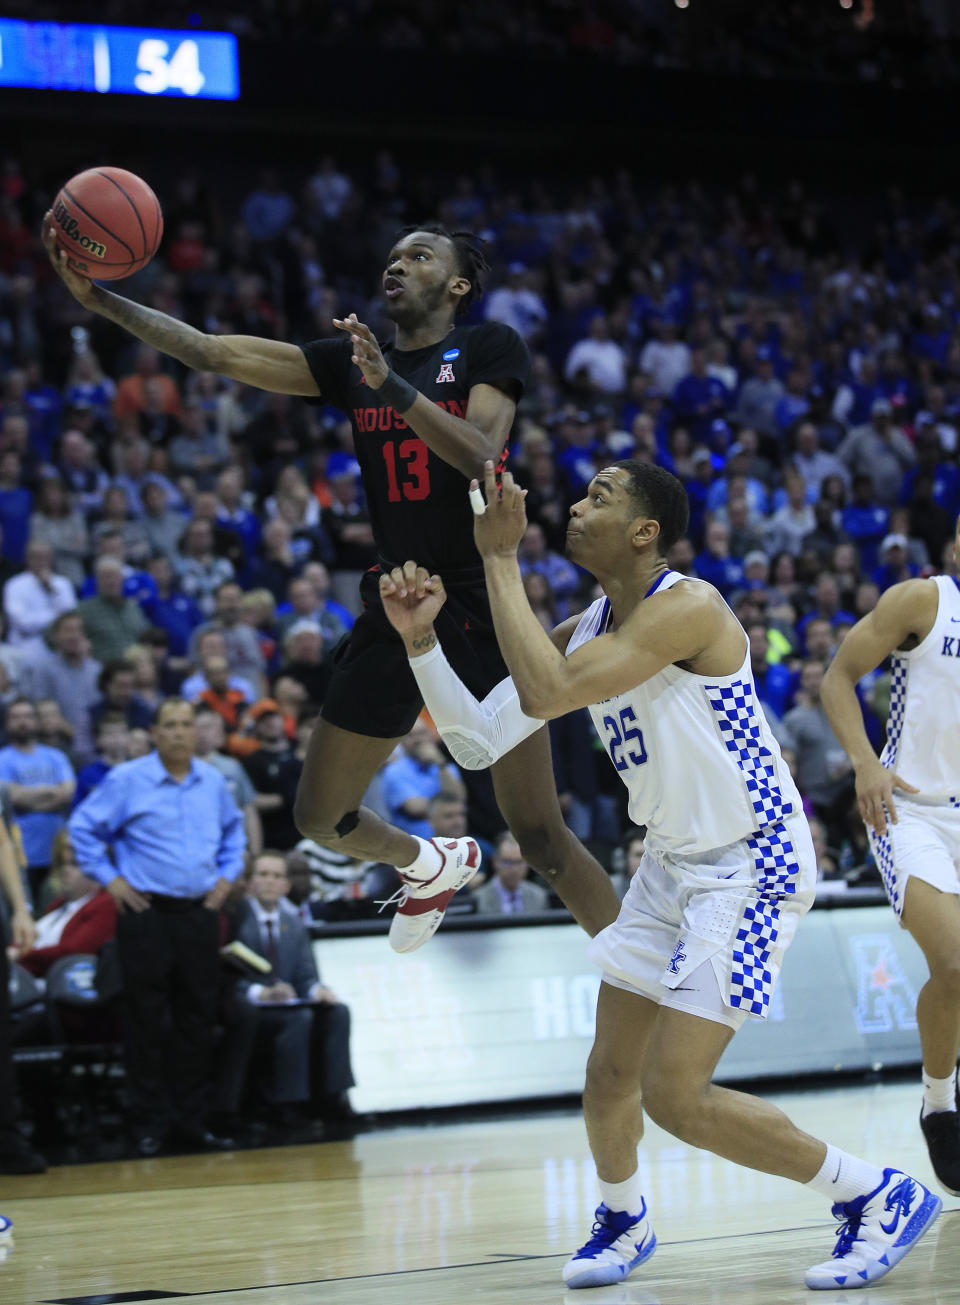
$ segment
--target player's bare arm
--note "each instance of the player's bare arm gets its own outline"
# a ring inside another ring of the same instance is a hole
[[[855,625],[843,641],[825,675],[821,691],[821,700],[837,738],[849,756],[855,770],[858,807],[865,821],[881,836],[886,833],[888,812],[891,821],[898,822],[892,791],[918,792],[908,781],[881,764],[868,739],[855,689],[860,679],[878,666],[897,649],[912,647],[926,637],[936,620],[938,601],[937,586],[930,580],[910,580],[892,587],[880,599],[875,609]]]
[[[669,593],[639,605],[619,629],[591,640],[568,657],[562,653],[533,613],[525,594],[516,552],[526,527],[525,493],[516,486],[510,473],[505,473],[499,493],[492,464],[485,467],[486,512],[475,519],[475,537],[484,565],[497,637],[526,715],[548,720],[634,688],[671,663],[692,663],[718,638],[724,635],[725,611],[705,586],[681,586],[678,594]]]
[[[84,307],[124,328],[137,338],[195,370],[210,371],[267,391],[302,396],[317,396],[319,391],[302,350],[293,344],[256,337],[209,335],[157,310],[149,308],[111,292],[76,272],[69,266],[67,254],[57,244],[55,227],[48,212],[43,219],[42,239],[52,265],[74,298]]]
[[[368,388],[379,390],[386,385],[391,392],[391,404],[431,451],[469,477],[480,477],[485,461],[498,459],[507,441],[516,413],[516,401],[495,386],[481,383],[471,387],[465,417],[461,418],[444,410],[405,382],[400,382],[399,394],[394,399],[391,386],[395,381],[375,337],[369,327],[352,314],[344,319],[333,319],[336,327],[350,336],[353,347],[352,361],[361,368]]]

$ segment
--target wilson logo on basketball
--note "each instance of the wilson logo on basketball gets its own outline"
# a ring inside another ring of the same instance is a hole
[[[58,200],[54,208],[53,216],[65,236],[77,243],[78,247],[88,253],[100,259],[104,259],[107,251],[105,245],[92,239],[81,233],[76,219],[70,215],[62,201]]]

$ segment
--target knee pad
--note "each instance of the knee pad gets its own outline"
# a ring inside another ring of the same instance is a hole
[[[356,828],[359,823],[359,811],[355,810],[345,814],[334,826],[334,830],[339,838],[343,838],[349,835]]]

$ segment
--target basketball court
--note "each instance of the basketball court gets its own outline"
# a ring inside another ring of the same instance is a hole
[[[0,1209],[15,1220],[16,1249],[0,1267],[0,1299],[9,1305],[118,1305],[122,1302],[196,1299],[206,1305],[454,1305],[462,1301],[603,1305],[790,1305],[814,1299],[802,1284],[803,1271],[833,1249],[834,1225],[821,1198],[781,1178],[755,1174],[691,1149],[651,1125],[641,1152],[641,1171],[660,1246],[654,1258],[620,1286],[570,1292],[559,1278],[565,1258],[586,1238],[598,1197],[579,1113],[572,1111],[372,1132],[350,1141],[311,1146],[53,1169],[44,1177],[0,1180]],[[911,1082],[817,1090],[772,1096],[801,1126],[880,1163],[897,1163],[932,1185],[932,1177],[917,1123],[920,1089]],[[953,1305],[960,1290],[960,1200],[944,1197],[944,1214],[916,1250],[890,1277],[863,1291],[828,1293],[827,1300],[874,1305]]]

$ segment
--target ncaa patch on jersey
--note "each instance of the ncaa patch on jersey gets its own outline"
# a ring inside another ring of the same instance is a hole
[[[442,354],[442,360],[446,362],[454,360],[459,357],[461,352],[459,348],[454,348],[447,351]]]

